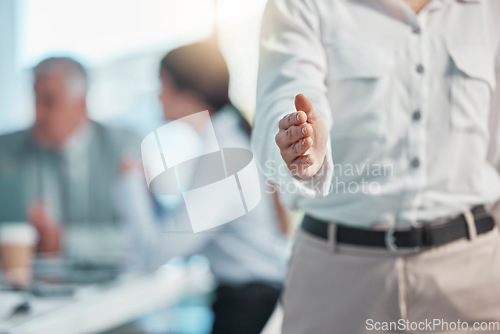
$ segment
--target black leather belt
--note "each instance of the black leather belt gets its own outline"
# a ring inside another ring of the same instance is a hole
[[[398,230],[394,229],[386,230],[374,230],[350,227],[336,223],[336,242],[343,243],[355,245],[377,247],[384,247],[397,252],[407,250],[412,250],[417,251],[421,248],[443,245],[456,240],[464,238],[470,238],[467,223],[464,214],[440,224],[434,221],[424,223],[422,227],[414,227],[404,230]],[[328,228],[329,222],[323,221],[306,215],[302,223],[302,229],[313,235],[324,239],[328,239]],[[493,217],[486,213],[483,206],[479,206],[472,209],[473,214],[478,235],[492,230],[495,225],[495,221]]]

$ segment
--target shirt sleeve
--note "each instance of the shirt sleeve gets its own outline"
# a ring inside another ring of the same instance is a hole
[[[492,99],[489,122],[490,138],[488,154],[488,160],[496,169],[500,174],[500,46],[497,53],[496,64],[496,88],[493,94]],[[500,223],[500,200],[493,206],[493,210]]]
[[[260,58],[257,93],[257,101],[252,140],[252,148],[256,155],[260,172],[282,192],[287,195],[311,197],[328,195],[333,172],[333,166],[330,139],[328,139],[326,157],[323,165],[316,175],[309,179],[301,179],[291,174],[281,156],[275,141],[279,120],[285,115],[295,111],[293,98],[301,92],[311,99],[314,107],[318,110],[330,130],[332,125],[332,118],[327,96],[327,88],[325,84],[328,68],[325,50],[321,39],[319,14],[314,4],[306,0],[270,0],[267,5],[262,22],[260,42]]]

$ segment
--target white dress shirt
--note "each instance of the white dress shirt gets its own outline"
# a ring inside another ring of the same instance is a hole
[[[281,189],[288,204],[318,218],[366,228],[383,222],[403,226],[418,221],[453,215],[479,204],[495,203],[500,197],[500,90],[497,85],[500,80],[500,0],[433,0],[419,14],[415,14],[402,0],[270,0],[266,9],[261,34],[261,52],[253,146],[263,173]],[[293,98],[299,92],[308,96],[330,129],[329,153],[319,173],[310,180],[300,180],[291,176],[280,156],[274,137],[278,131],[278,122],[285,115],[294,111]]]

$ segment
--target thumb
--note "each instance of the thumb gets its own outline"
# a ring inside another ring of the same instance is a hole
[[[306,113],[307,117],[307,122],[312,123],[313,123],[318,119],[318,115],[316,110],[314,108],[310,99],[303,94],[298,94],[295,98],[295,106],[297,111],[303,111]]]
[[[308,116],[313,109],[313,107],[311,101],[303,94],[298,94],[295,98],[295,106],[297,111],[304,111]]]

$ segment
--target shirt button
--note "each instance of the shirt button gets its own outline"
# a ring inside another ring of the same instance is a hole
[[[415,112],[414,110],[413,117],[412,115],[413,120],[418,121],[421,119],[421,112],[420,110],[416,110]]]
[[[420,160],[417,158],[413,158],[411,162],[411,166],[415,168],[418,168],[420,165]]]
[[[413,27],[412,29],[412,33],[416,34],[420,34],[421,32],[421,31],[420,27]]]
[[[416,68],[417,73],[421,74],[424,73],[424,68],[422,64],[418,64]]]

